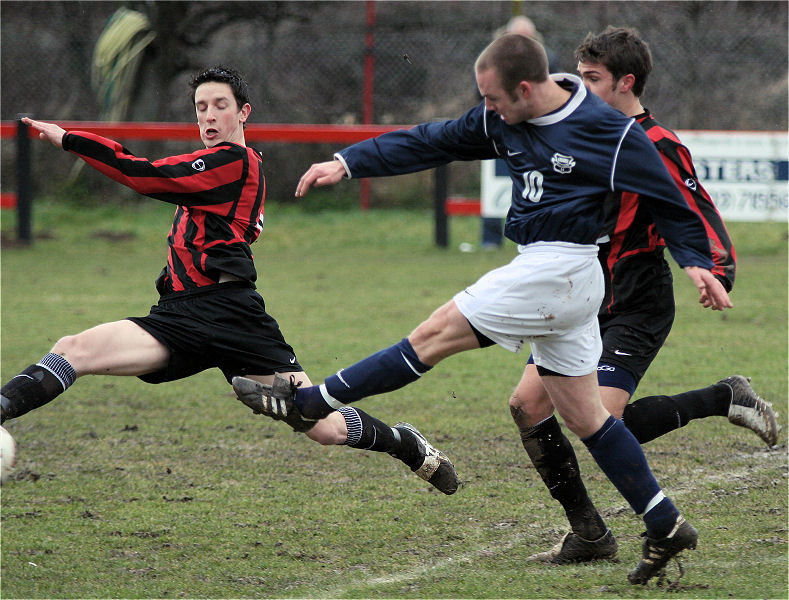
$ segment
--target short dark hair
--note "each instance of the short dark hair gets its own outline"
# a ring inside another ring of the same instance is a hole
[[[496,39],[481,53],[476,62],[474,69],[478,72],[493,68],[500,77],[502,86],[505,91],[512,93],[521,81],[542,82],[548,79],[548,62],[546,53],[542,45],[534,39],[517,34],[506,34]]]
[[[635,78],[633,89],[634,96],[638,97],[642,94],[653,65],[651,54],[648,44],[641,38],[636,30],[632,28],[608,26],[604,31],[598,34],[589,33],[580,45],[575,49],[575,59],[580,62],[604,65],[612,74],[616,81],[628,74],[633,74]]]
[[[213,82],[227,83],[231,88],[239,110],[246,104],[250,102],[248,84],[242,75],[235,69],[222,66],[214,66],[203,71],[193,77],[189,84],[192,92],[192,100],[194,103],[194,96],[197,87],[204,83]]]

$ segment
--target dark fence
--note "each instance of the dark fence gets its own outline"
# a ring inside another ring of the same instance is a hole
[[[110,66],[137,65],[122,121],[188,122],[195,120],[186,85],[191,74],[208,64],[227,63],[243,71],[252,85],[252,123],[306,123],[363,124],[366,81],[369,85],[373,124],[410,123],[455,116],[477,101],[472,65],[476,56],[515,12],[529,15],[565,70],[574,71],[573,50],[586,34],[611,24],[637,27],[650,44],[656,63],[643,100],[664,124],[674,129],[783,130],[787,128],[787,2],[632,1],[624,2],[505,1],[463,2],[445,1],[407,2],[148,2],[3,2],[0,38],[0,119],[11,120],[24,111],[44,120],[108,120],[105,102],[121,89],[99,85],[109,58],[97,45],[110,19],[122,7],[142,16],[139,34]],[[287,202],[300,173],[312,162],[330,157],[338,144],[286,144],[263,142],[271,197]],[[45,193],[67,179],[74,164],[67,160],[45,162],[40,145],[33,145],[33,168]],[[195,143],[142,141],[129,148],[140,156],[164,156],[194,149]],[[14,188],[15,151],[12,143],[2,147],[2,192]],[[375,182],[373,206],[394,202],[405,186]],[[450,187],[475,188],[474,173],[453,165]],[[104,183],[83,169],[80,176],[99,190]],[[415,184],[414,196],[430,197]],[[374,27],[369,27],[369,7],[374,9]]]

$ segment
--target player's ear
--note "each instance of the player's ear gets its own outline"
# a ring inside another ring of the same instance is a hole
[[[245,103],[241,109],[240,114],[240,119],[242,123],[246,122],[251,112],[251,106],[249,103]]]
[[[635,76],[632,74],[627,74],[620,78],[617,84],[618,90],[623,93],[626,93],[631,91],[635,83]]]

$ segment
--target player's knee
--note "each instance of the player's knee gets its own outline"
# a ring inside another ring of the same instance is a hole
[[[516,389],[509,399],[509,407],[511,415],[515,423],[521,430],[531,426],[530,420],[522,407],[521,399]]]
[[[66,359],[78,372],[89,357],[90,348],[88,344],[78,335],[68,335],[59,339],[52,348],[51,352],[59,355]]]
[[[521,428],[530,427],[538,423],[548,417],[553,413],[553,408],[550,401],[546,403],[535,397],[516,388],[512,394],[509,401],[509,406],[511,414],[516,424]]]
[[[524,405],[517,389],[513,391],[513,392],[509,399],[509,405],[510,411],[514,418],[518,412],[519,413],[525,410]]]

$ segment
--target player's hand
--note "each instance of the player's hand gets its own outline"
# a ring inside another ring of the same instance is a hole
[[[733,306],[729,296],[722,284],[709,270],[699,267],[690,266],[683,268],[699,291],[700,295],[699,302],[706,308],[722,311]]]
[[[62,148],[62,139],[66,132],[62,128],[55,124],[34,120],[27,117],[23,117],[22,122],[38,131],[39,138],[50,142],[57,147]]]
[[[321,187],[338,183],[346,174],[343,164],[338,160],[335,160],[326,162],[313,164],[309,169],[301,178],[298,184],[295,197],[303,197],[307,192],[311,186]]]

